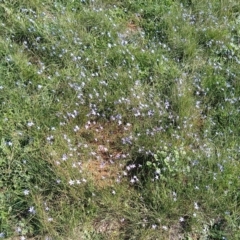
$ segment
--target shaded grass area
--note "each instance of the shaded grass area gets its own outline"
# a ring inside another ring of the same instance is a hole
[[[0,237],[10,239],[203,239],[239,239],[239,154],[240,150],[239,141],[240,128],[239,119],[240,84],[239,77],[239,41],[240,31],[239,4],[235,1],[225,1],[210,3],[206,1],[103,1],[0,1],[0,154]]]

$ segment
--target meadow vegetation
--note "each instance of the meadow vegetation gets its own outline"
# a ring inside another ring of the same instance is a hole
[[[201,240],[240,239],[240,16],[239,0],[223,0],[219,1],[195,0],[135,0],[57,0],[53,1],[47,0],[0,0],[0,239],[62,239],[75,240],[122,239],[129,240],[172,239]]]

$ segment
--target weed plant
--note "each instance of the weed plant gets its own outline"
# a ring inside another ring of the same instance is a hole
[[[98,0],[64,1],[0,0],[0,238],[7,239],[143,239],[230,239],[240,239],[240,197],[239,186],[240,168],[239,164],[240,150],[240,80],[239,75],[240,53],[240,6],[237,0],[208,1],[164,0],[160,1],[126,0],[120,1]]]

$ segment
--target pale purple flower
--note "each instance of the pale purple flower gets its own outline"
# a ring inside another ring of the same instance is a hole
[[[35,214],[36,212],[35,208],[32,206],[31,206],[28,211],[32,214]]]
[[[29,190],[26,189],[23,191],[24,195],[29,195]]]
[[[198,203],[196,202],[194,202],[194,207],[197,211],[199,208]]]
[[[163,227],[162,225],[162,229],[166,231],[168,230],[168,227],[164,225]]]
[[[69,182],[70,185],[74,185],[75,181],[70,179]]]
[[[155,225],[154,223],[152,226],[152,229],[156,229],[157,227],[156,223]]]
[[[184,222],[185,221],[183,217],[180,217],[179,220],[180,222]]]
[[[31,127],[35,124],[31,121],[27,123],[28,128],[29,127]]]

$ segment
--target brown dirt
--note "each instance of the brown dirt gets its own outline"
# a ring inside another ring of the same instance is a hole
[[[121,138],[128,134],[131,127],[129,126],[119,125],[115,122],[109,122],[101,123],[92,122],[85,125],[85,129],[80,130],[79,135],[85,139],[94,151],[96,157],[90,159],[82,164],[82,169],[92,178],[94,183],[97,187],[101,188],[114,185],[114,184],[119,176],[119,173],[122,171],[123,165],[119,159],[123,153],[121,147]]]

